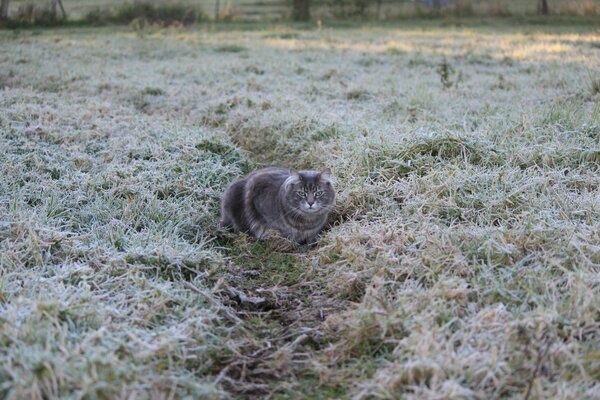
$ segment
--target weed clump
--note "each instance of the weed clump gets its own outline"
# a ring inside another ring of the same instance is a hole
[[[452,87],[456,87],[462,78],[460,73],[458,76],[455,69],[445,58],[437,67],[436,71],[440,78],[440,82],[442,83],[443,88],[448,89]]]
[[[164,94],[164,90],[163,90],[159,88],[150,87],[146,87],[142,92],[142,95],[158,96]]]
[[[469,137],[461,137],[448,134],[431,134],[418,136],[412,139],[407,139],[402,142],[391,144],[380,144],[372,143],[367,147],[364,162],[371,176],[375,178],[389,179],[405,177],[414,173],[421,176],[442,163],[459,163],[464,162],[475,165],[496,165],[502,162],[502,154],[497,151],[492,144]]]
[[[243,46],[234,44],[231,44],[227,45],[223,45],[215,48],[215,51],[221,53],[239,53],[247,51],[247,48]]]

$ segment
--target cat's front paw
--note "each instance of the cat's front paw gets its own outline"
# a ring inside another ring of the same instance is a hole
[[[315,236],[307,238],[301,242],[299,243],[305,246],[307,246],[311,248],[315,247],[318,243],[318,236]]]
[[[291,240],[287,238],[282,236],[278,231],[272,229],[268,229],[265,233],[262,239],[266,241],[270,249],[277,251],[289,251],[295,249],[296,243]]]

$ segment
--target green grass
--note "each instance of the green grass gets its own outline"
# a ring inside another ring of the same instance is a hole
[[[215,49],[216,52],[229,53],[237,53],[244,52],[248,49],[246,47],[237,45],[224,45],[216,48]]]
[[[328,24],[320,31],[311,25],[231,23],[190,27],[147,26],[0,31],[0,299],[0,397],[13,398],[307,398],[525,398],[597,398],[599,393],[600,223],[600,121],[597,71],[600,67],[597,21],[567,17],[511,26],[518,19],[406,21]],[[333,168],[338,204],[316,246],[299,246],[274,236],[263,242],[218,230],[219,198],[230,180],[271,163],[296,168]]]

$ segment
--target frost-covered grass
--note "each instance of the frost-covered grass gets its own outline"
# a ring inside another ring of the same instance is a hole
[[[283,26],[181,30],[75,29],[0,32],[0,398],[202,398],[274,396],[278,398],[598,398],[600,393],[600,36],[593,28],[566,26],[439,27],[440,22],[305,31]],[[301,168],[333,167],[340,201],[318,245],[306,249],[275,239],[264,242],[216,231],[219,197],[228,181],[254,168],[272,164]]]

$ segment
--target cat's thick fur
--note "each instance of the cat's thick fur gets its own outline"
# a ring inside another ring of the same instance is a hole
[[[301,243],[312,243],[326,222],[329,213],[335,205],[335,192],[331,180],[331,173],[329,169],[322,171],[306,171],[292,172],[287,168],[269,167],[252,172],[248,175],[233,182],[227,187],[221,202],[221,226],[230,229],[249,233],[260,239],[264,239],[270,230],[278,231],[282,236]]]

